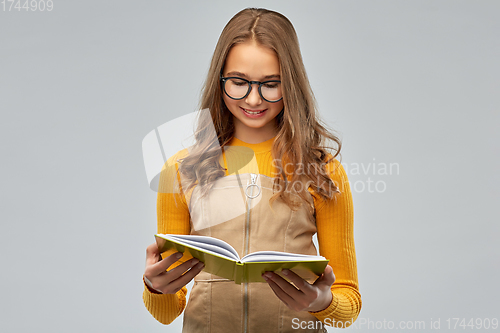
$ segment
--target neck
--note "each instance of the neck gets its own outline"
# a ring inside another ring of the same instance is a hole
[[[276,126],[272,123],[266,125],[266,126],[259,128],[250,128],[246,126],[239,126],[235,122],[235,128],[234,137],[244,142],[252,144],[257,144],[271,139],[276,136],[278,132]]]

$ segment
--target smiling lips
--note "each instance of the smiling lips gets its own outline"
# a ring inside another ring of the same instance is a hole
[[[245,113],[252,115],[256,115],[262,113],[268,109],[260,110],[252,110],[241,108]]]

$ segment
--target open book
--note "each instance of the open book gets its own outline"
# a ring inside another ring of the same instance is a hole
[[[181,252],[184,254],[180,261],[185,262],[193,257],[198,259],[205,264],[204,271],[225,278],[233,280],[238,284],[252,282],[265,282],[261,275],[267,271],[274,271],[281,276],[287,278],[281,274],[281,269],[289,269],[308,281],[313,282],[318,276],[322,274],[329,261],[321,256],[316,256],[273,251],[264,251],[254,252],[247,255],[240,259],[236,250],[229,244],[219,239],[211,237],[195,235],[155,234],[157,244],[160,252],[165,257],[176,252]]]

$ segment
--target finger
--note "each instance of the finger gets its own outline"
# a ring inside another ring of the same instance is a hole
[[[294,300],[277,285],[274,281],[269,278],[265,276],[263,276],[263,277],[271,288],[275,294],[286,306],[290,308],[290,305],[293,304]]]
[[[152,283],[144,274],[143,277],[144,281],[149,288],[156,291],[157,292],[162,293],[162,291],[154,288]]]
[[[309,283],[294,272],[290,270],[286,269],[282,269],[282,274],[286,276],[297,288],[303,292],[309,292],[312,288],[312,287]]]
[[[336,278],[330,265],[327,265],[323,273],[314,283],[315,286],[323,285],[327,285],[329,288],[335,282]]]
[[[171,269],[167,272],[170,277],[171,280],[177,279],[180,276],[201,261],[195,258],[191,258],[191,259]]]
[[[165,288],[162,289],[163,293],[171,293],[169,294],[175,293],[181,289],[181,288],[187,284],[198,274],[199,274],[204,267],[204,265],[202,262],[198,262],[197,264],[184,274],[180,276],[180,277],[176,279],[171,281]]]
[[[148,267],[147,268],[147,269],[152,276],[156,276],[161,274],[165,272],[169,267],[179,259],[182,257],[182,253],[178,252],[167,257],[163,260],[156,263]]]
[[[160,261],[159,258],[161,258],[156,242],[148,246],[146,250],[146,266],[150,266],[154,264],[159,261]]]
[[[303,293],[303,292],[297,289],[297,288],[287,281],[280,276],[272,272],[266,272],[264,275],[280,287],[281,290],[292,298],[295,299],[299,298]]]
[[[180,289],[184,284],[179,285],[175,284],[171,285],[172,281],[174,281],[181,276],[183,272],[191,268],[200,262],[197,258],[192,258],[192,259],[180,265],[169,271],[164,271],[157,275],[153,275],[151,278],[151,283],[150,287],[153,289],[158,290],[162,293],[174,293]],[[144,278],[147,283],[147,274],[144,274]],[[186,283],[190,281],[188,279]]]

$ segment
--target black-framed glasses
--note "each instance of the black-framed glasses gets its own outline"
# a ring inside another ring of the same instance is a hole
[[[223,77],[221,73],[220,78],[224,92],[229,97],[236,100],[240,100],[248,96],[252,88],[252,84],[258,84],[258,90],[259,94],[265,101],[273,103],[280,101],[282,98],[281,80],[271,80],[262,82],[258,81],[251,81],[238,77]]]

